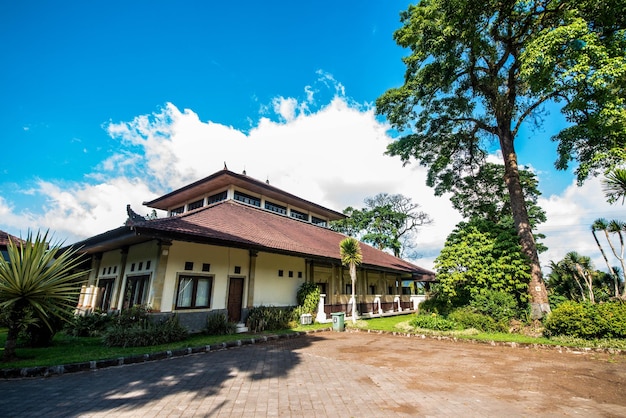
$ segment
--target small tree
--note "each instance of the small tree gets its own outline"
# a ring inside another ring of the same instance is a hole
[[[348,237],[340,242],[340,253],[342,264],[348,266],[349,268],[352,286],[352,322],[356,324],[356,300],[355,296],[356,272],[356,266],[362,263],[362,255],[359,241],[352,237]]]
[[[0,309],[6,310],[8,331],[3,360],[8,361],[15,359],[15,352],[19,331],[25,324],[26,313],[33,312],[35,321],[41,321],[52,330],[51,320],[53,316],[63,318],[64,313],[75,308],[76,297],[80,292],[80,285],[78,279],[84,275],[85,271],[75,271],[81,263],[80,257],[77,257],[77,250],[71,248],[61,252],[61,243],[48,245],[48,232],[42,235],[38,232],[34,237],[30,232],[25,241],[19,244],[9,240],[7,260],[0,253]]]

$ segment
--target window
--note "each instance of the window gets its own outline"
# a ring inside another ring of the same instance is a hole
[[[302,278],[303,276],[303,274],[300,270],[298,273],[298,278]]]
[[[293,278],[293,271],[289,271],[288,273],[288,277]]]
[[[201,200],[198,200],[188,204],[188,209],[189,211],[202,207],[204,204],[204,199],[199,199]]]
[[[283,277],[283,272],[284,274],[283,270],[278,270],[278,275],[279,277]]]
[[[278,213],[285,215],[287,214],[287,208],[283,206],[270,202],[266,201],[265,204],[265,209]]]
[[[170,215],[170,216],[179,215],[177,214],[182,214],[184,211],[184,206],[182,206],[171,210]]]
[[[221,201],[226,200],[227,196],[227,192],[225,191],[223,191],[223,192],[212,195],[207,198],[207,205],[208,205]]]
[[[213,277],[199,276],[186,276],[179,276],[176,304],[176,308],[188,309],[199,308],[206,308],[210,307],[212,285]]]
[[[209,272],[210,270],[211,265],[208,263],[203,263],[202,266],[202,271],[205,272]]]
[[[350,294],[351,296],[352,292],[352,285],[350,284],[346,284],[345,286],[346,292],[345,290],[345,294]]]
[[[127,278],[127,282],[124,303],[123,307],[128,308],[137,305],[141,305],[145,303],[145,296],[148,289],[149,275],[140,275],[138,276],[131,276]]]
[[[184,270],[190,271],[193,270],[193,266],[194,264],[193,262],[189,262],[187,261],[184,266]]]
[[[241,267],[239,266],[235,266],[234,269],[234,274],[241,274]]]
[[[376,293],[376,285],[369,285],[369,294],[371,295],[375,295]]]
[[[290,216],[294,218],[306,221],[308,221],[308,214],[291,209],[290,212]]]
[[[321,295],[322,294],[326,294],[326,283],[316,283],[316,284],[320,290]]]
[[[146,262],[146,270],[149,270],[151,266],[151,261],[149,260],[147,261]]]
[[[314,224],[321,226],[327,226],[326,220],[313,216],[311,216],[311,222]]]
[[[97,307],[103,312],[107,312],[110,308],[111,299],[114,281],[114,279],[100,279],[98,283],[98,288],[97,301],[95,305]]]
[[[260,199],[240,192],[235,192],[234,195],[234,199],[241,202],[255,206],[260,207],[261,205]]]

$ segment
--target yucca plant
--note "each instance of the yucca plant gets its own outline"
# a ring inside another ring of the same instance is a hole
[[[70,248],[61,252],[61,243],[48,244],[48,231],[42,235],[39,231],[34,237],[30,231],[25,241],[17,242],[10,240],[7,248],[8,260],[0,254],[0,308],[7,312],[7,322],[8,330],[3,359],[7,361],[15,360],[17,339],[20,330],[25,324],[26,315],[30,310],[35,321],[40,322],[52,330],[51,320],[53,316],[63,318],[65,312],[74,310],[77,297],[80,292],[79,278],[85,275],[86,271],[75,271],[82,261],[76,249]]]

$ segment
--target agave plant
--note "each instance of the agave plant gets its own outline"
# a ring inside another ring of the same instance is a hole
[[[20,328],[25,325],[25,320],[28,312],[32,312],[35,319],[52,330],[50,319],[54,316],[63,318],[63,313],[75,308],[76,299],[80,292],[80,280],[87,272],[77,270],[81,262],[76,249],[61,250],[62,243],[48,245],[48,232],[42,235],[39,231],[34,237],[30,231],[25,241],[17,242],[10,240],[7,248],[8,260],[0,254],[0,309],[6,310],[8,319],[8,330],[3,359],[8,362],[15,358],[15,349]]]

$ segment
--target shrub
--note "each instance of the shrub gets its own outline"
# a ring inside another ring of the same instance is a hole
[[[603,338],[626,338],[626,304],[623,302],[609,302],[601,304],[594,304],[583,302],[568,301],[561,304],[549,314],[544,324],[545,328],[544,333],[548,336],[564,335],[575,337],[588,339]]]
[[[442,331],[452,330],[458,327],[456,323],[441,316],[435,313],[430,314],[420,314],[415,316],[410,322],[411,325],[417,328],[421,328]]]
[[[146,324],[149,320],[149,316],[150,308],[145,305],[135,305],[131,307],[123,310],[115,315],[114,318],[115,325],[122,326],[131,326],[137,324]]]
[[[503,321],[497,322],[491,317],[475,311],[472,307],[465,307],[454,310],[447,318],[464,328],[473,328],[480,331],[491,332],[507,332],[508,330],[507,323]]]
[[[172,342],[181,341],[187,338],[187,329],[180,325],[177,317],[174,315],[164,321],[156,323],[145,321],[127,326],[117,324],[109,328],[103,337],[103,344],[110,347],[138,347],[164,344]]]
[[[215,313],[217,314],[212,314],[207,317],[207,324],[205,332],[210,335],[230,335],[236,333],[236,324],[228,321],[227,315],[223,313]]]
[[[87,313],[83,315],[77,315],[65,326],[64,330],[66,334],[79,337],[88,337],[101,336],[112,322],[112,317],[104,313],[98,312],[91,313]]]
[[[304,282],[299,288],[296,296],[298,305],[303,308],[303,313],[313,314],[317,311],[320,299],[320,295],[321,293],[319,287],[314,283],[308,282]]]
[[[419,311],[425,313],[435,313],[437,314],[446,315],[453,310],[453,306],[449,299],[442,297],[441,298],[439,293],[435,293],[429,298],[419,304]]]
[[[515,317],[518,306],[515,296],[508,292],[486,289],[474,295],[470,301],[470,306],[480,313],[488,316],[492,318],[497,322],[503,321],[508,322],[511,318]]]
[[[293,318],[293,307],[285,307],[287,308],[268,306],[261,306],[250,309],[246,323],[247,327],[253,332],[260,332],[268,330],[276,330],[289,328],[289,324]]]

